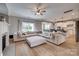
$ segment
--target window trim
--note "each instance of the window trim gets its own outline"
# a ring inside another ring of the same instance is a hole
[[[34,23],[30,22],[22,22],[22,32],[32,32],[34,31]],[[26,31],[23,30],[23,23],[27,24],[31,24],[32,28],[31,31],[26,30]]]

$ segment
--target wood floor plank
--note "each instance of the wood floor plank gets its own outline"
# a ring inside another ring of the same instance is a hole
[[[31,48],[26,44],[28,43],[24,44],[24,42],[22,43],[19,44],[19,42],[17,46],[16,44],[16,55],[19,56],[51,56],[64,55],[76,55],[75,51],[76,53],[76,49],[71,48],[73,49],[71,49],[67,48],[69,49],[58,46],[48,43],[43,45],[32,48]]]
[[[62,44],[58,46],[52,43],[47,42],[47,43],[39,46],[33,47],[35,48],[30,48],[28,44],[27,45],[26,41],[20,41],[15,43],[16,49],[16,56],[75,56],[79,53],[77,53],[76,42],[73,38],[75,37],[73,36],[69,37],[68,37],[66,42],[65,42]]]

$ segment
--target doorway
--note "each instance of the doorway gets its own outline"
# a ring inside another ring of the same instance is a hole
[[[76,21],[76,42],[79,42],[79,21]]]

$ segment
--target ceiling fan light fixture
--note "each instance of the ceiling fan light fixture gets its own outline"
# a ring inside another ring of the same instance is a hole
[[[36,15],[40,15],[41,14],[37,12]]]
[[[35,15],[43,15],[46,11],[44,7],[43,8],[41,4],[39,4],[34,8],[35,10],[34,9]],[[42,8],[41,9],[41,7],[42,7]]]

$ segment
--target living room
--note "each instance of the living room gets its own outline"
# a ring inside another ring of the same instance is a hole
[[[77,55],[79,55],[79,53],[77,53],[77,48],[76,48],[78,41],[79,43],[78,36],[78,26],[79,22],[78,24],[79,16],[79,8],[78,10],[79,4],[77,3],[60,3],[62,4],[57,3],[53,4],[55,3],[28,3],[30,4],[26,3],[0,3],[0,28],[1,26],[0,33],[1,33],[0,36],[1,43],[0,46],[1,47],[0,51],[1,55],[6,56],[13,56],[11,55],[16,56],[50,56],[71,55],[69,56],[74,55],[72,56]],[[69,6],[66,8],[64,7]],[[3,49],[1,48],[4,47]],[[6,40],[5,38],[6,36]]]

